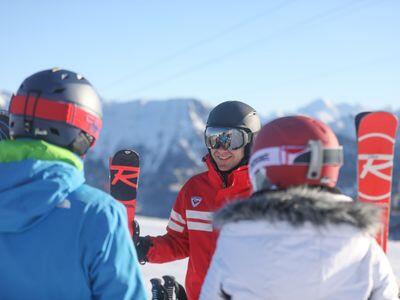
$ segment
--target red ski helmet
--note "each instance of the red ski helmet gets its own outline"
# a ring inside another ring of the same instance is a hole
[[[269,189],[285,189],[291,186],[304,185],[310,185],[334,187],[337,182],[340,168],[343,162],[343,153],[342,146],[339,145],[337,138],[329,126],[318,120],[305,116],[298,115],[279,118],[272,121],[262,127],[256,138],[253,146],[249,164],[249,170],[254,192]]]
[[[102,126],[102,107],[100,98],[89,81],[77,73],[60,69],[49,69],[34,74],[24,80],[16,93],[12,98],[10,104],[10,137],[15,138],[28,138],[41,139],[53,144],[66,148],[81,156],[94,144],[98,137]]]

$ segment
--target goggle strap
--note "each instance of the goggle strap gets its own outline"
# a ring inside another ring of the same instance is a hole
[[[315,180],[320,178],[323,163],[324,155],[324,150],[321,141],[317,140],[310,140],[308,144],[311,154],[308,170],[307,175],[307,179]]]
[[[318,144],[311,146],[315,149],[313,150],[308,147],[290,146],[272,147],[264,148],[259,150],[252,155],[249,162],[251,170],[257,170],[260,168],[272,166],[297,165],[313,165],[310,172],[315,171],[320,174],[318,166],[319,164],[321,169],[323,165],[341,165],[343,162],[343,151],[341,146],[334,148],[324,148],[321,144],[318,150]],[[315,159],[314,156],[318,156]]]

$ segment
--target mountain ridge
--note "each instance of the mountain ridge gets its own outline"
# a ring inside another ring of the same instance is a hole
[[[108,158],[118,150],[129,148],[135,150],[139,153],[141,160],[140,186],[138,200],[138,213],[145,215],[161,217],[167,217],[175,200],[177,193],[186,180],[195,174],[205,170],[202,158],[207,152],[204,142],[203,134],[207,117],[212,106],[202,101],[191,98],[183,99],[176,98],[162,101],[149,100],[145,101],[141,99],[127,102],[105,102],[103,112],[103,130],[93,150],[89,152],[85,160],[85,170],[88,183],[108,192]],[[317,99],[293,112],[273,113],[266,116],[261,116],[264,123],[278,116],[290,114],[306,114],[319,119],[329,124],[338,136],[340,143],[344,146],[345,160],[338,185],[347,194],[351,196],[355,195],[357,153],[354,124],[354,116],[363,109],[360,105],[336,104],[329,100],[323,99]],[[400,190],[397,175],[400,171],[400,167],[395,164],[393,189],[396,193]],[[398,150],[394,161],[400,161]]]

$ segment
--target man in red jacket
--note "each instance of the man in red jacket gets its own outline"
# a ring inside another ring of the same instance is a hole
[[[237,198],[242,198],[251,195],[251,184],[248,175],[247,165],[251,146],[255,134],[260,130],[260,120],[255,110],[247,104],[237,101],[228,101],[220,104],[211,111],[208,118],[205,133],[205,143],[210,152],[203,159],[207,166],[208,171],[196,175],[189,179],[181,189],[171,212],[166,235],[154,237],[147,236],[139,238],[137,245],[138,257],[141,262],[162,263],[189,257],[185,286],[190,300],[198,299],[202,285],[215,249],[218,233],[212,227],[212,213]]]

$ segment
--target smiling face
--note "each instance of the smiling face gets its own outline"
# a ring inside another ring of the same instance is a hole
[[[244,147],[234,150],[226,150],[221,148],[217,149],[210,149],[211,155],[220,171],[226,171],[230,170],[239,164],[242,159],[243,159],[244,155]]]

